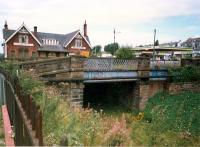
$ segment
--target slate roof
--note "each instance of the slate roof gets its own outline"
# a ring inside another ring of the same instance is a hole
[[[7,40],[16,30],[7,30],[3,29],[3,39]]]
[[[37,50],[39,51],[47,51],[60,52],[66,52],[66,50],[64,50],[64,48],[60,45],[44,45]]]
[[[66,34],[59,34],[51,33],[37,32],[37,36],[36,36],[38,40],[39,40],[42,45],[38,50],[41,51],[48,51],[65,52],[66,50],[64,48],[66,45],[70,43],[70,42],[77,33],[81,31],[77,30],[76,31]],[[42,43],[42,39],[51,39],[59,41],[59,45],[46,45]],[[7,30],[3,29],[3,37],[6,41],[16,30]],[[89,38],[87,37],[84,38],[90,43]]]
[[[182,46],[193,47],[193,42],[195,44],[199,44],[200,40],[199,36],[198,38],[189,38],[185,41],[181,43]]]

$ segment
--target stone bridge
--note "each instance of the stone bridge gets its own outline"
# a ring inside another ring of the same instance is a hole
[[[54,83],[57,83],[61,85],[64,94],[65,94],[72,104],[76,104],[83,105],[83,98],[85,94],[84,89],[88,89],[87,87],[91,88],[90,84],[95,83],[124,83],[122,82],[128,83],[132,82],[132,84],[124,87],[128,87],[125,89],[129,89],[132,87],[130,94],[128,94],[131,100],[127,100],[126,105],[132,105],[129,107],[139,107],[140,87],[142,81],[158,81],[165,82],[167,79],[167,69],[151,69],[150,64],[150,58],[138,58],[131,60],[127,60],[111,58],[86,58],[74,56],[74,57],[59,58],[42,60],[25,62],[20,64],[20,67],[24,69],[33,69],[42,80]],[[99,89],[103,87],[98,87]],[[121,101],[120,103],[125,103]]]
[[[150,62],[149,58],[139,58],[132,60],[127,60],[111,58],[92,58],[72,57],[68,57],[66,58],[61,58],[41,60],[35,61],[25,62],[20,64],[20,67],[24,69],[35,69],[36,73],[43,79],[51,82],[70,81],[83,81],[84,83],[91,82],[107,82],[117,80],[117,81],[132,80],[136,80],[143,79],[147,78],[151,80],[166,80],[167,73],[167,69],[152,69],[150,66]]]

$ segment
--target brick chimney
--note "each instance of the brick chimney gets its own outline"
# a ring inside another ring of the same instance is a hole
[[[85,19],[84,29],[83,27],[84,31],[84,37],[88,37],[87,32],[87,26],[86,21]]]
[[[34,34],[36,37],[37,33],[37,26],[34,26]]]
[[[4,29],[8,30],[7,20],[6,22],[5,20]]]

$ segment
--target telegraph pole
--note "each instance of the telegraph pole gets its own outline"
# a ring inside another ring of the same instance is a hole
[[[156,29],[154,29],[154,37],[153,50],[153,58],[155,61],[155,43],[156,33]]]
[[[115,33],[115,27],[114,30],[114,45],[115,43],[115,35],[116,31]]]

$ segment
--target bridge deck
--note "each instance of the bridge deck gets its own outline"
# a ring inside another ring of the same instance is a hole
[[[92,80],[113,80],[126,79],[131,80],[129,79],[136,80],[142,78],[149,78],[152,80],[166,80],[167,74],[167,70],[150,70],[150,60],[147,58],[138,58],[131,60],[120,59],[112,58],[89,58],[73,57],[69,57],[67,58],[60,58],[44,61],[29,62],[22,64],[26,69],[26,66],[37,69],[36,70],[37,74],[47,80],[53,81],[59,81],[64,80],[62,81],[71,80],[81,80],[85,81]]]

